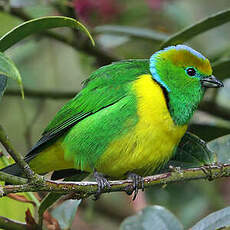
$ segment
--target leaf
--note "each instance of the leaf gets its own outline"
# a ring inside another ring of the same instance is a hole
[[[62,27],[68,27],[72,28],[77,29],[77,28],[85,32],[90,39],[93,45],[95,44],[94,40],[85,26],[76,20],[75,19],[62,16],[50,16],[46,17],[42,17],[30,20],[21,24],[10,31],[2,37],[0,39],[0,51],[4,51],[26,37],[35,33],[38,33],[44,31],[48,29]]]
[[[230,10],[226,10],[224,11],[218,12],[218,13],[204,19],[188,27],[169,37],[161,46],[161,48],[168,47],[166,46],[180,44],[191,39],[199,34],[214,28],[218,26],[222,25],[230,21]]]
[[[167,164],[164,168],[168,168],[169,165],[175,166],[179,166],[185,168],[192,167],[196,167],[204,165],[210,164],[216,161],[216,155],[209,149],[204,141],[195,135],[188,132],[186,132],[186,133],[180,142],[178,146],[175,154],[173,157]]]
[[[97,26],[94,30],[94,32],[98,33],[109,34],[113,34],[129,36],[133,38],[144,39],[150,40],[156,42],[162,42],[168,38],[168,36],[164,33],[148,29],[146,29],[135,27],[126,26],[110,25],[105,25],[103,26]]]
[[[47,209],[57,201],[63,194],[59,193],[48,193],[44,198],[41,203],[39,207],[38,214],[39,214],[39,218],[42,218],[43,214],[46,210]]]
[[[36,204],[35,202],[30,200],[26,197],[24,195],[14,194],[8,194],[7,197],[17,201],[25,203],[29,203],[33,205],[35,208]]]
[[[51,213],[54,218],[57,219],[62,230],[65,230],[70,229],[71,226],[73,221],[76,214],[77,209],[79,205],[81,202],[81,200],[68,200],[64,202],[63,203],[53,210],[52,211]]]
[[[7,56],[0,52],[0,79],[1,77],[0,84],[0,96],[3,94],[7,83],[5,78],[3,77],[2,79],[2,76],[8,77],[13,79],[17,81],[20,87],[22,96],[24,99],[24,93],[23,89],[22,80],[19,72],[17,68],[11,59],[7,57]],[[1,92],[1,88],[3,89]]]
[[[19,221],[25,221],[25,213],[28,208],[30,209],[32,213],[36,212],[32,204],[29,203],[19,202],[15,200],[11,199],[7,197],[4,197],[0,199],[0,216],[2,216]],[[26,193],[22,193],[20,194],[24,196],[27,198],[26,195]]]
[[[208,147],[214,152],[216,153],[217,157],[217,161],[220,163],[229,164],[230,162],[230,134],[229,134],[211,141],[208,143]]]
[[[152,206],[145,208],[134,216],[129,217],[125,219],[122,223],[120,227],[120,230],[170,230],[182,230],[184,229],[182,225],[178,220],[171,212],[164,208],[165,207],[154,205],[156,206]]]
[[[230,207],[226,207],[228,208],[225,208],[216,212],[214,212],[209,215],[201,220],[192,227],[191,230],[208,230],[221,229],[222,227],[226,227],[230,225]]]
[[[229,67],[230,63],[230,59],[225,59],[227,60],[218,61],[212,64],[213,69],[213,73],[218,79],[223,80],[227,78],[229,78],[230,74],[230,69]]]

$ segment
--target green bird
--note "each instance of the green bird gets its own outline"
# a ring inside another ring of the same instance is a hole
[[[98,183],[98,192],[109,184],[106,178],[121,179],[129,176],[134,181],[135,195],[142,176],[150,175],[171,158],[187,129],[189,121],[205,93],[205,89],[222,87],[223,83],[215,78],[212,74],[212,70],[209,60],[200,53],[185,45],[177,45],[168,47],[153,54],[150,59],[120,61],[100,68],[94,72],[84,83],[83,89],[59,111],[44,131],[41,138],[26,156],[25,160],[36,173],[43,174],[53,171],[53,179],[59,179],[73,173],[80,175],[93,173]],[[23,171],[15,164],[2,170],[14,175],[20,175]]]

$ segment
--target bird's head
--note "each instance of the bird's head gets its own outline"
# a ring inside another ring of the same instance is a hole
[[[171,46],[164,49],[153,54],[150,60],[150,71],[154,79],[166,89],[168,93],[177,90],[181,91],[185,90],[193,89],[195,94],[196,91],[201,91],[206,88],[215,88],[222,87],[223,83],[215,78],[212,74],[212,69],[209,60],[201,54],[193,49],[187,46],[183,45],[179,45],[175,46]]]
[[[162,50],[157,52],[151,56],[150,61],[150,71],[154,80],[158,82],[165,90],[167,94],[169,110],[173,119],[176,124],[180,125],[187,124],[198,105],[204,94],[206,88],[218,88],[223,86],[223,83],[215,78],[212,74],[212,69],[210,63],[208,59],[198,52],[187,46],[183,45],[179,45],[175,46],[171,46]]]

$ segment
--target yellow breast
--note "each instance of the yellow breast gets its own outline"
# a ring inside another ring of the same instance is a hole
[[[109,146],[106,151],[101,157],[96,166],[96,169],[101,172],[112,177],[120,177],[128,172],[134,172],[140,175],[146,175],[151,173],[160,165],[169,159],[172,155],[173,151],[188,127],[186,126],[176,126],[173,121],[168,110],[164,95],[160,86],[152,79],[151,75],[146,74],[140,76],[139,79],[134,82],[133,89],[137,97],[137,107],[138,123],[129,133],[113,141]]]

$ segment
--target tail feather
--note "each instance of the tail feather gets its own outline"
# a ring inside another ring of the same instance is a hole
[[[22,176],[23,172],[23,171],[16,163],[11,165],[10,165],[2,169],[0,169],[0,171],[10,174],[14,176]]]

